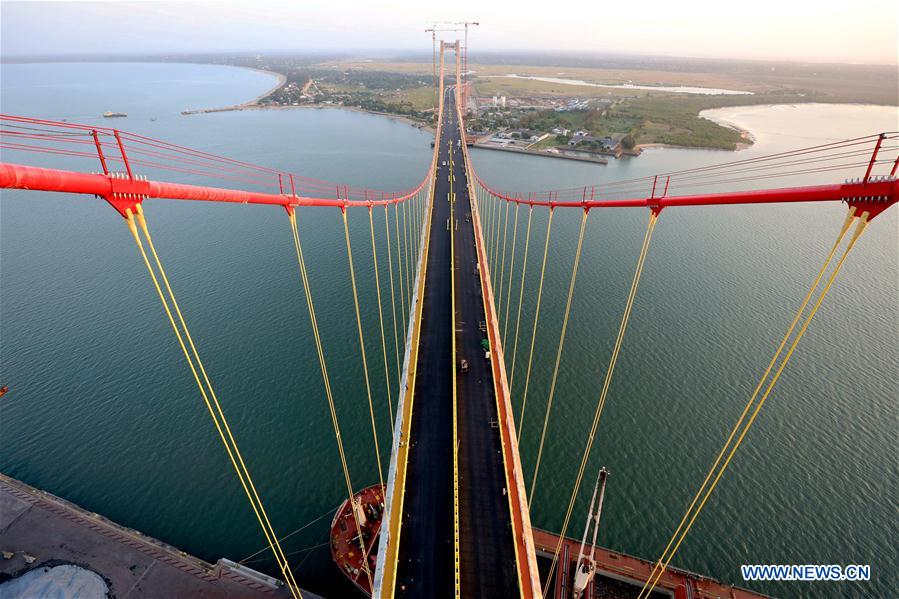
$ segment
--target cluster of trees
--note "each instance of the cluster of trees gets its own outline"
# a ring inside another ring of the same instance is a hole
[[[319,68],[315,68],[307,66],[292,66],[276,71],[283,73],[287,79],[287,83],[295,83],[300,86],[310,79],[335,84],[352,86],[372,90],[387,90],[406,89],[433,85],[430,77],[417,74],[397,73],[382,71],[354,70],[346,70]]]
[[[740,96],[728,97],[711,96],[707,97],[684,97],[660,96],[634,99],[621,107],[619,111],[622,115],[639,123],[633,132],[636,142],[650,142],[663,143],[687,147],[706,147],[733,150],[736,143],[744,141],[738,131],[717,124],[710,120],[699,117],[698,113],[705,108],[723,104],[745,102]]]
[[[572,129],[576,127],[576,123],[580,122],[579,111],[567,112],[557,112],[551,109],[544,109],[542,110],[533,110],[523,113],[518,120],[518,127],[533,129],[543,131],[548,131],[556,127]]]
[[[317,101],[324,101],[339,102],[346,106],[358,107],[368,111],[395,114],[409,117],[417,120],[428,121],[432,120],[432,115],[428,112],[418,110],[411,102],[401,100],[378,93],[365,91],[366,92],[338,93],[325,93],[316,97]]]
[[[327,81],[348,85],[354,85],[371,90],[386,90],[407,89],[432,85],[432,78],[416,74],[395,73],[383,71],[349,70],[347,71],[332,71],[330,76],[322,78]]]
[[[301,65],[293,65],[280,71],[285,74],[286,82],[283,86],[262,100],[261,104],[273,104],[288,105],[307,101],[300,98],[302,89],[311,78],[316,81],[314,102],[337,102],[371,111],[398,114],[426,121],[431,119],[431,114],[419,110],[410,102],[396,99],[395,91],[430,86],[432,82],[430,77],[420,75],[377,71],[351,70],[343,71],[335,69],[314,68]]]
[[[503,129],[517,126],[519,119],[518,115],[513,111],[509,110],[505,111],[498,109],[489,109],[480,116],[469,121],[469,126],[476,131],[482,131]]]

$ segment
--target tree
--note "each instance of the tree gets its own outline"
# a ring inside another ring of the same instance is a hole
[[[628,150],[632,150],[636,145],[636,141],[632,135],[628,134],[620,141],[622,148]]]

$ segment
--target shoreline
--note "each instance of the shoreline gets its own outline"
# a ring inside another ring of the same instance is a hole
[[[251,100],[237,104],[223,107],[184,110],[180,113],[184,116],[246,110],[317,109],[341,109],[383,117],[406,123],[414,128],[435,134],[432,126],[403,115],[370,110],[355,106],[313,103],[294,106],[261,106],[260,101],[278,90],[285,85],[287,78],[284,74],[274,71],[245,66],[229,65],[235,68],[239,68],[275,76],[278,80],[275,85]],[[750,130],[728,119],[708,115],[712,111],[721,110],[719,107],[700,110],[697,116],[738,132],[744,141],[735,143],[733,149],[704,146],[687,146],[655,142],[638,144],[634,147],[632,156],[636,157],[645,150],[654,148],[669,149],[718,151],[735,153],[748,149],[756,143],[757,139]],[[508,151],[545,157],[603,164],[603,161],[590,158],[498,147],[474,145],[482,149]],[[777,103],[756,104],[750,101],[745,104],[723,108],[767,107],[782,105]]]
[[[241,67],[233,67],[270,75],[274,75],[277,79],[277,83],[274,87],[270,88],[254,98],[245,102],[222,107],[205,108],[195,109],[188,109],[181,111],[182,115],[206,114],[210,113],[244,110],[249,108],[260,107],[259,102],[283,87],[287,80],[286,75],[273,71],[250,67],[239,66]]]
[[[633,147],[635,151],[641,151],[654,148],[663,149],[696,150],[730,152],[738,152],[747,149],[752,146],[752,143],[739,142],[735,144],[735,148],[731,150],[725,148],[705,146],[685,146],[656,142],[638,144]],[[748,131],[741,131],[741,135],[746,134],[751,139],[755,140]]]
[[[751,131],[730,120],[723,118],[711,116],[704,114],[714,110],[722,110],[722,108],[715,108],[702,110],[698,114],[699,118],[703,118],[724,127],[737,131],[743,139],[748,141],[745,143],[736,143],[734,151],[741,151],[755,144],[757,140]],[[765,104],[761,105],[753,104],[752,103],[744,106],[775,106],[775,104]],[[730,109],[742,107],[737,106],[733,107],[726,107]]]
[[[248,101],[223,107],[213,108],[188,109],[181,111],[181,115],[186,116],[224,112],[251,110],[311,109],[340,109],[380,116],[406,123],[417,129],[426,131],[432,134],[435,132],[432,126],[402,115],[368,110],[355,106],[316,104],[317,103],[299,105],[275,106],[264,106],[260,104],[261,100],[271,95],[285,85],[287,78],[284,74],[274,71],[244,66],[228,65],[233,67],[276,76],[278,80],[277,85]]]
[[[255,98],[251,102],[246,102],[243,104],[255,104],[264,98],[281,88],[287,82],[287,78],[284,74],[274,71],[252,67],[238,67],[248,70],[260,73],[277,76],[276,77],[278,81],[277,85]]]
[[[305,110],[316,109],[343,110],[378,116],[405,123],[417,129],[433,134],[435,129],[431,126],[402,115],[367,110],[356,106],[316,104],[311,104],[280,106],[264,106],[257,103],[258,99],[251,102],[220,108],[189,110],[181,111],[182,116],[190,116],[223,112],[255,110]]]
[[[601,156],[595,158],[587,156],[582,156],[560,153],[556,154],[537,150],[531,150],[523,148],[509,147],[494,145],[483,144],[479,142],[475,142],[472,147],[478,149],[490,150],[516,153],[535,156],[576,161],[604,165],[608,165],[608,159]]]

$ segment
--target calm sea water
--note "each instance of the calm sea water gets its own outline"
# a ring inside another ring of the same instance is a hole
[[[260,533],[218,441],[123,223],[105,203],[93,199],[3,191],[0,206],[0,383],[13,389],[0,406],[0,469],[207,559],[245,557],[262,546]],[[609,547],[652,558],[658,555],[744,404],[835,236],[843,215],[841,206],[683,208],[665,212],[656,232],[590,466],[611,468],[600,541]],[[894,209],[873,221],[676,561],[681,566],[738,584],[740,563],[871,563],[874,580],[866,584],[754,584],[752,588],[782,596],[890,596],[897,590],[897,380],[897,213]],[[326,541],[329,516],[342,497],[339,465],[284,214],[272,208],[149,201],[148,219],[197,343],[278,532],[283,535],[324,514],[328,516],[285,542],[304,584],[318,591],[332,572],[327,547],[302,552]],[[429,161],[430,136],[399,121],[339,110],[248,111],[183,117],[181,109],[243,102],[272,86],[272,78],[261,73],[206,65],[48,64],[2,66],[2,112],[109,125],[100,115],[107,110],[129,112],[117,127],[318,178],[390,189],[414,185]],[[647,215],[635,210],[592,213],[532,519],[538,527],[559,528],[639,248]],[[338,212],[306,210],[301,221],[331,371],[355,486],[377,482]],[[481,175],[501,188],[542,189],[590,184],[734,159],[730,152],[655,149],[634,160],[614,161],[607,167],[486,151],[472,152]],[[816,106],[729,109],[715,114],[751,129],[758,142],[739,159],[897,127],[895,108]],[[521,451],[527,479],[532,471],[560,323],[549,315],[563,309],[578,215],[557,214],[543,307]],[[351,215],[374,392],[384,402],[380,349],[365,213]],[[389,422],[383,402],[377,418],[383,449],[388,446]],[[535,215],[535,239],[541,240],[545,215]],[[534,298],[528,297],[522,311],[530,324]],[[4,161],[36,159],[4,151]],[[523,325],[521,346],[529,341],[530,327]],[[529,282],[539,257],[531,255]],[[273,571],[265,559],[254,566]]]

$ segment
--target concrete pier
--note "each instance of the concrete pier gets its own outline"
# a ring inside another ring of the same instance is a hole
[[[0,581],[17,577],[29,571],[62,564],[74,564],[94,572],[103,578],[110,590],[110,597],[118,598],[203,597],[207,599],[272,599],[287,598],[291,596],[283,582],[225,559],[211,564],[134,530],[117,524],[97,514],[85,510],[65,500],[0,473],[0,576]],[[304,598],[315,598],[319,596],[303,591]]]

